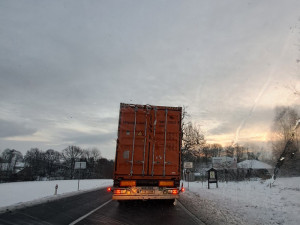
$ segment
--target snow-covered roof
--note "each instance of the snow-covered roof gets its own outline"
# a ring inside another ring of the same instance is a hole
[[[244,161],[243,161],[237,164],[237,167],[240,168],[244,168],[261,169],[272,169],[273,167],[263,162],[256,160],[246,160]]]

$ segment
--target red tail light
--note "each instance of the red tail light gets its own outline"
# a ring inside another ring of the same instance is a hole
[[[178,194],[178,190],[174,189],[176,190],[172,190],[172,194]]]
[[[181,190],[181,192],[185,192],[185,188],[182,187]]]
[[[121,194],[121,190],[119,189],[118,189],[113,192],[116,194]]]
[[[107,187],[107,192],[111,192],[112,190],[112,188],[111,187]]]

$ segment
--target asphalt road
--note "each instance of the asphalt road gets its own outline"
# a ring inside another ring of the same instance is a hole
[[[121,224],[125,225],[170,224],[174,225],[179,224],[189,225],[198,224],[203,224],[182,206],[179,201],[174,204],[176,205],[170,205],[160,201],[135,201],[124,204],[120,204],[116,201],[111,201],[111,193],[107,193],[105,189],[101,189],[99,190],[90,192],[65,198],[51,202],[41,204],[5,213],[0,215],[0,224],[6,225],[19,224],[33,225],[37,224],[42,225],[57,224],[61,225],[70,224],[76,224],[80,225],[87,224],[91,225],[96,224]]]

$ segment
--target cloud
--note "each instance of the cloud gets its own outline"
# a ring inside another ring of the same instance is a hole
[[[235,128],[232,123],[231,125],[229,122],[223,122],[215,128],[209,130],[209,133],[213,135],[217,135],[222,134],[231,133],[235,131]]]
[[[38,131],[37,130],[37,129],[29,127],[26,123],[19,123],[11,121],[7,121],[2,119],[0,119],[0,137],[2,138],[20,136],[31,135]]]
[[[63,141],[67,142],[71,142],[75,144],[82,145],[92,145],[103,144],[108,143],[114,141],[117,137],[117,136],[116,132],[110,133],[106,133],[90,134],[78,132],[72,132],[72,134],[67,135],[64,139],[63,137]]]
[[[225,4],[217,4],[210,1],[199,1],[177,4],[172,1],[157,2],[153,1],[138,1],[130,3],[109,1],[92,3],[51,1],[51,4],[30,0],[25,3],[10,1],[1,2],[0,13],[0,26],[3,34],[0,39],[0,71],[1,75],[0,90],[0,137],[12,137],[20,135],[31,135],[38,131],[32,127],[38,128],[41,140],[46,140],[44,146],[37,142],[6,140],[0,143],[3,147],[13,147],[28,148],[30,144],[45,148],[56,145],[60,148],[68,144],[103,145],[103,150],[110,154],[117,131],[119,107],[120,102],[157,105],[178,106],[186,105],[194,121],[205,125],[201,127],[211,135],[234,134],[238,127],[242,127],[241,132],[257,127],[266,131],[272,119],[272,107],[280,102],[287,102],[287,91],[280,90],[286,80],[295,81],[287,77],[294,67],[296,62],[293,54],[299,54],[294,45],[296,40],[286,38],[291,36],[290,26],[298,20],[299,3],[294,2],[269,5],[266,1],[255,4],[233,0]],[[278,68],[264,93],[258,96],[268,79],[268,74]],[[251,116],[247,118],[257,96],[261,97]],[[240,126],[246,117],[245,126]],[[30,121],[30,126],[23,121]],[[286,51],[281,46],[287,46]]]
[[[222,111],[222,115],[215,113],[209,113],[210,118],[218,121],[218,125],[208,130],[209,134],[213,135],[217,135],[231,133],[235,133],[238,128],[245,118],[247,119],[244,124],[244,126],[241,131],[242,133],[244,128],[245,129],[262,128],[268,130],[273,118],[274,114],[274,108],[267,108],[263,107],[257,108],[253,111],[250,117],[248,116],[251,109],[251,107],[240,107],[235,109],[235,112],[231,109]]]
[[[86,133],[74,131],[65,131],[64,130],[63,135],[64,136],[60,142],[61,143],[66,143],[62,147],[62,149],[68,146],[69,145],[75,145],[79,146],[83,148],[88,148],[97,147],[101,152],[102,156],[110,159],[114,159],[115,155],[116,142],[115,141],[117,138],[117,132],[99,133],[100,132],[90,133]]]

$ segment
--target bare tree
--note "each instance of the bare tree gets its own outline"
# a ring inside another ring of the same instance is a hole
[[[299,116],[295,109],[288,107],[278,107],[275,111],[275,116],[272,129],[272,146],[274,161],[277,161],[276,167],[274,171],[274,180],[278,173],[280,167],[282,175],[289,175],[292,173],[296,175],[300,175],[300,157],[299,153],[300,141],[300,128],[296,129],[295,124],[298,124]]]
[[[96,176],[96,168],[97,160],[101,158],[101,154],[99,150],[95,147],[91,149],[87,149],[83,150],[83,153],[81,157],[81,161],[86,161],[87,163],[87,167],[82,175],[87,178],[97,177]]]
[[[205,142],[206,142],[203,134],[201,130],[195,126],[190,122],[183,128],[184,132],[183,141],[183,146],[184,148],[189,150],[191,149],[195,150],[199,150],[200,148],[200,147],[204,146]]]
[[[96,148],[92,148],[91,151],[91,155],[95,161],[101,158],[101,154],[100,150]]]
[[[5,149],[2,153],[2,157],[1,157],[4,162],[5,162],[7,166],[6,165],[6,169],[11,175],[15,170],[15,169],[17,162],[21,162],[23,160],[23,156],[22,153],[14,149]]]
[[[62,153],[62,158],[65,160],[67,168],[68,168],[69,172],[69,177],[72,179],[74,175],[74,170],[75,162],[79,160],[83,154],[83,150],[80,147],[76,146],[69,146],[63,150]]]
[[[31,148],[31,149],[27,151],[24,157],[24,160],[26,164],[26,167],[29,167],[31,172],[31,179],[33,179],[37,177],[38,176],[44,176],[45,168],[45,163],[43,160],[43,153],[40,149],[36,148]]]
[[[232,145],[230,146],[225,147],[225,153],[227,157],[234,157],[235,151],[235,149]]]
[[[246,148],[237,144],[235,147],[235,150],[237,159],[237,163],[241,162],[244,158],[244,155],[246,151]]]
[[[183,160],[187,160],[189,157],[189,160],[193,160],[193,161],[198,157],[200,157],[201,150],[202,148],[205,144],[206,143],[203,132],[201,131],[199,127],[194,126],[191,122],[188,122],[183,128],[183,139],[182,137],[183,143],[183,153],[182,151],[183,156]]]
[[[17,163],[23,161],[23,157],[22,153],[14,149],[6,149],[2,152],[1,156],[1,160],[2,162],[0,165],[0,172],[1,177],[6,179],[11,180],[13,179],[17,171],[16,172],[16,167]]]
[[[188,106],[187,108],[187,106],[183,106],[182,108],[181,123],[181,134],[183,138],[183,136],[185,131],[184,128],[186,125],[186,120],[189,116],[190,118],[190,116],[187,111]]]
[[[52,149],[48,149],[44,154],[46,163],[46,171],[49,176],[53,176],[51,175],[55,172],[57,165],[61,164],[60,163],[61,154],[58,152]]]
[[[296,122],[299,117],[298,113],[293,109],[289,107],[277,107],[275,110],[275,117],[273,122],[271,139],[272,141],[272,150],[274,158],[277,159],[280,155],[285,146],[286,142],[289,140],[291,132]],[[299,132],[295,132],[294,142],[297,148],[299,149]]]
[[[89,149],[83,150],[82,153],[82,157],[86,158],[86,159],[88,162],[93,161],[95,161],[99,159],[100,157],[101,159],[101,152],[95,147],[91,149]]]
[[[202,154],[203,154],[206,165],[208,165],[208,160],[211,156],[211,152],[212,152],[210,147],[212,147],[208,144],[207,144],[203,146],[202,150]]]
[[[221,144],[215,143],[213,144],[210,145],[210,146],[212,157],[220,157],[223,150],[223,148]]]

